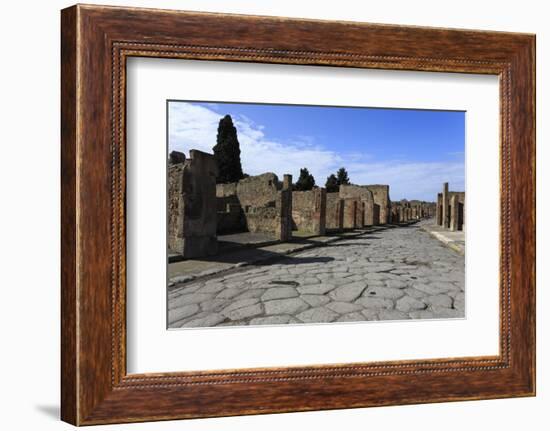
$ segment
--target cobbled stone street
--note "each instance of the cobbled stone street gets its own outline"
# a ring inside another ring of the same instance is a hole
[[[234,271],[175,285],[168,290],[168,315],[170,328],[239,325],[290,324],[440,318],[463,318],[465,313],[464,278],[464,257],[450,249],[421,229],[424,221],[414,225],[388,228],[294,254],[270,264],[247,266]]]

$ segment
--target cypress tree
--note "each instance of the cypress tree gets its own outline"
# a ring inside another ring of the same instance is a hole
[[[304,169],[300,169],[300,175],[295,185],[295,190],[300,191],[304,191],[311,190],[315,185],[315,180],[312,174],[310,174],[307,168],[302,168]]]
[[[338,185],[346,185],[350,184],[350,183],[347,171],[346,170],[344,167],[341,167],[337,172],[336,177],[337,175],[337,181]]]
[[[339,190],[339,186],[337,178],[334,174],[332,174],[327,178],[325,186],[327,192],[331,193],[332,192],[338,192]]]
[[[240,145],[237,136],[237,131],[230,115],[225,115],[219,122],[217,137],[217,142],[213,149],[214,157],[218,165],[219,174],[217,179],[217,183],[226,183],[235,182],[243,178],[243,174],[240,157]]]

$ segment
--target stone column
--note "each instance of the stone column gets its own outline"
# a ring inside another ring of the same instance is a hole
[[[458,196],[453,194],[450,200],[450,218],[449,229],[452,231],[457,231],[458,229],[459,207]]]
[[[217,164],[212,155],[196,150],[191,150],[189,159],[182,157],[174,161],[182,163],[172,164],[169,168],[169,184],[168,197],[169,201],[168,240],[168,245],[170,249],[186,258],[194,258],[208,256],[216,254],[218,250],[217,235],[216,237],[217,225],[216,178],[218,174]]]
[[[372,226],[374,222],[374,203],[372,199],[363,199],[362,201],[364,205],[364,225],[367,226]]]
[[[280,219],[280,230],[277,235],[279,240],[284,241],[289,241],[292,237],[292,175],[285,174],[283,178],[283,185],[282,189],[279,193],[280,195],[279,200],[280,204],[278,210],[278,216]]]
[[[448,228],[449,228],[450,224],[449,203],[450,205],[449,198],[449,193],[448,182],[443,183],[442,202],[442,217],[443,227]]]
[[[342,232],[344,228],[344,221],[345,201],[342,199],[338,199],[337,208],[337,226],[338,232]]]
[[[319,188],[317,197],[319,201],[316,201],[316,207],[318,204],[319,218],[319,223],[318,234],[324,235],[326,231],[326,209],[327,205],[326,190],[325,188]]]
[[[443,209],[443,193],[438,193],[437,196],[437,202],[435,206],[435,223],[440,226],[443,226],[443,213],[442,215]]]

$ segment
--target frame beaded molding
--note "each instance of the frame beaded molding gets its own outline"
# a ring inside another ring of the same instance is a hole
[[[458,371],[486,371],[510,367],[511,333],[511,235],[510,222],[511,190],[510,186],[511,156],[510,140],[511,66],[508,62],[470,60],[461,58],[446,58],[378,56],[330,52],[274,50],[236,47],[166,44],[124,41],[114,41],[111,48],[111,119],[112,123],[111,138],[111,203],[112,207],[111,234],[112,269],[111,280],[111,319],[112,323],[111,382],[114,389],[165,387],[188,385],[212,385],[255,382],[266,382],[336,378],[438,373]],[[418,70],[425,68],[434,71],[434,65],[439,66],[441,72],[467,72],[472,65],[483,65],[487,67],[480,73],[500,75],[501,136],[500,145],[501,204],[500,251],[500,355],[493,358],[423,360],[382,363],[378,362],[330,366],[318,365],[244,371],[194,372],[168,373],[160,376],[126,375],[125,353],[125,307],[121,307],[126,294],[125,239],[125,157],[126,147],[125,125],[126,58],[130,56],[203,60],[238,61],[258,61],[268,63],[283,64],[292,59],[304,65],[334,65],[335,61],[349,67],[385,69]],[[292,374],[292,376],[276,377],[282,374]]]

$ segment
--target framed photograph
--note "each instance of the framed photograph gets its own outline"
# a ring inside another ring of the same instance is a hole
[[[62,156],[62,420],[83,425],[528,396],[535,395],[535,35],[523,34],[81,5],[62,10]]]

